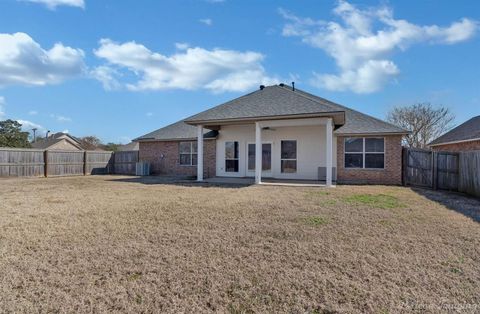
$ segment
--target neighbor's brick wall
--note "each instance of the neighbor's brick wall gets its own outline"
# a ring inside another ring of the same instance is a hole
[[[145,161],[150,163],[151,171],[152,174],[160,174],[186,176],[197,176],[197,166],[181,166],[179,163],[179,141],[153,141],[151,142],[139,142],[139,157],[140,161]],[[204,177],[206,178],[215,176],[216,142],[215,140],[204,140]],[[161,158],[162,153],[164,157]]]
[[[402,148],[401,144],[402,136],[400,135],[385,136],[385,168],[381,170],[369,169],[344,169],[344,137],[337,137],[337,179],[338,183],[373,184],[377,184],[400,185],[402,182]]]
[[[435,151],[445,151],[454,152],[467,151],[480,150],[480,140],[475,141],[465,142],[459,143],[442,145],[434,146],[431,148]]]

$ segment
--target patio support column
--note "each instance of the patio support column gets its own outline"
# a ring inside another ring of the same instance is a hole
[[[197,181],[203,181],[203,126],[198,124],[197,129]]]
[[[261,131],[261,127],[259,122],[255,122],[255,140],[256,138],[255,145],[255,183],[257,184],[261,184],[262,164],[262,148]]]
[[[326,186],[331,188],[332,184],[332,171],[333,139],[333,132],[332,119],[328,117],[326,125]]]

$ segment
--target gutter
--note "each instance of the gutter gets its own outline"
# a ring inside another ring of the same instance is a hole
[[[323,117],[328,117],[333,115],[337,115],[341,114],[343,117],[343,125],[345,122],[345,111],[331,111],[333,112],[310,113],[302,114],[280,115],[266,116],[246,117],[223,119],[196,120],[185,120],[184,122],[190,125],[202,125],[206,126],[208,125],[229,124],[233,124],[237,122],[254,122],[266,120],[274,120],[295,119],[300,118]]]

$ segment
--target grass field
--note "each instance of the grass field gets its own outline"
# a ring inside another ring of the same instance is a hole
[[[340,312],[395,313],[416,310],[434,313],[446,310],[480,311],[480,223],[435,201],[426,193],[401,187],[367,186],[339,186],[333,189],[261,186],[238,187],[188,186],[155,183],[154,179],[141,180],[114,176],[39,179],[0,179],[0,312],[224,312],[237,313],[270,312],[307,313]],[[480,209],[480,201],[456,196],[455,206],[461,209],[466,206]],[[436,193],[437,200],[446,195]]]

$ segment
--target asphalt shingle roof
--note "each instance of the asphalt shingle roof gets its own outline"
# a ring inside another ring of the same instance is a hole
[[[480,115],[472,118],[464,123],[458,126],[431,142],[429,145],[435,145],[452,142],[469,140],[480,139]]]
[[[330,104],[339,110],[345,111],[345,124],[335,130],[335,134],[358,134],[381,133],[401,133],[406,134],[408,131],[387,122],[352,109],[306,92],[301,90],[296,89],[295,92],[317,100],[317,101]]]
[[[79,149],[82,149],[80,141],[75,137],[66,133],[59,132],[51,135],[47,138],[37,138],[37,141],[36,141],[31,144],[32,148],[39,149],[47,149],[51,146],[60,142],[64,139],[69,140],[73,145],[78,146]]]
[[[253,119],[263,117],[298,115],[305,114],[326,114],[330,113],[345,114],[345,123],[336,127],[335,134],[378,134],[395,133],[406,134],[408,131],[381,120],[362,113],[298,89],[293,91],[291,87],[281,84],[266,87],[194,115],[188,118],[137,138],[136,140],[172,140],[196,137],[196,128],[186,123],[194,124],[205,121],[244,119]],[[204,137],[216,137],[218,132],[205,130]]]
[[[186,119],[188,123],[193,122],[211,120],[246,119],[251,118],[305,114],[326,113],[344,110],[327,103],[321,103],[313,99],[303,96],[298,93],[294,92],[289,88],[277,85],[273,85],[264,88],[232,100],[220,105],[199,113]]]
[[[191,139],[195,139],[197,136],[197,127],[185,123],[184,120],[182,120],[166,126],[137,138],[133,141],[152,140],[172,140]],[[216,138],[218,132],[204,129],[204,138]]]

